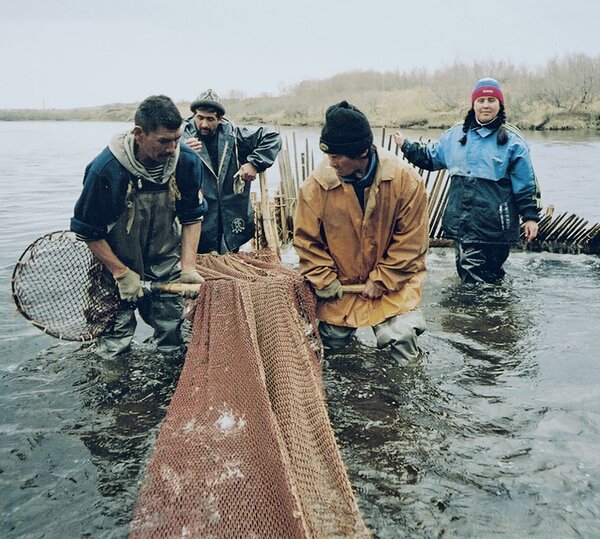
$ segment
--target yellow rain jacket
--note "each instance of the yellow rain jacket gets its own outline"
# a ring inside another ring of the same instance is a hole
[[[373,326],[391,317],[420,307],[425,271],[425,257],[429,240],[426,192],[423,181],[413,169],[390,152],[376,147],[378,163],[373,185],[365,190],[365,206],[364,215],[352,185],[342,181],[325,158],[301,187],[294,219],[294,246],[299,256],[299,268],[302,275],[317,289],[323,288],[338,278],[342,284],[364,283],[368,278],[388,291],[378,300],[363,299],[359,294],[345,294],[341,300],[318,301],[317,318],[331,324],[350,327]]]

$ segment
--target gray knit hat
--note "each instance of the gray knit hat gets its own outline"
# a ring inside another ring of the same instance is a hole
[[[219,96],[211,89],[209,89],[199,95],[190,105],[190,110],[195,113],[197,109],[211,109],[217,112],[221,116],[225,114],[225,109],[221,103]]]
[[[322,129],[319,148],[325,153],[345,155],[350,157],[359,155],[372,146],[373,140],[373,134],[368,119],[359,109],[345,101],[331,106],[327,109],[325,116],[325,124]]]

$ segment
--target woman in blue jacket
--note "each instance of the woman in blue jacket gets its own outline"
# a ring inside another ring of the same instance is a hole
[[[471,95],[472,106],[462,124],[457,124],[442,134],[438,142],[427,144],[407,141],[400,132],[393,133],[394,138],[407,159],[416,166],[428,170],[448,169],[451,180],[447,205],[442,220],[442,226],[446,237],[455,241],[457,271],[463,282],[495,282],[504,276],[502,266],[508,257],[510,245],[519,242],[521,219],[525,238],[530,242],[537,236],[541,205],[539,189],[531,162],[529,148],[519,131],[506,122],[503,93],[498,82],[490,77],[478,81]]]

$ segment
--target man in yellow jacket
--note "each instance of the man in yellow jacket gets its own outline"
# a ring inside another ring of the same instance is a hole
[[[299,256],[299,271],[313,286],[318,299],[317,312],[320,333],[325,351],[339,349],[349,344],[358,327],[372,326],[379,348],[391,347],[392,356],[401,363],[412,361],[420,355],[416,337],[427,328],[420,308],[425,271],[425,258],[429,240],[426,193],[423,181],[413,169],[391,153],[373,145],[373,134],[366,116],[354,106],[344,101],[328,108],[320,139],[320,148],[327,156],[301,187],[294,219],[294,246]],[[361,294],[344,293],[342,287],[349,284],[364,284]]]

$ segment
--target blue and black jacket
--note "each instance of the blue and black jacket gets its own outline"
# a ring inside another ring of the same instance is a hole
[[[498,129],[491,130],[485,127],[472,128],[467,133],[466,144],[460,144],[463,136],[462,124],[457,124],[442,134],[438,142],[426,144],[405,140],[401,148],[406,158],[417,167],[429,170],[447,169],[451,180],[447,205],[441,222],[445,237],[464,243],[486,243],[509,244],[518,242],[520,232],[519,216],[523,221],[539,221],[541,208],[539,187],[531,162],[529,147],[518,130],[509,124],[504,125],[508,138],[507,144],[497,144]]]

